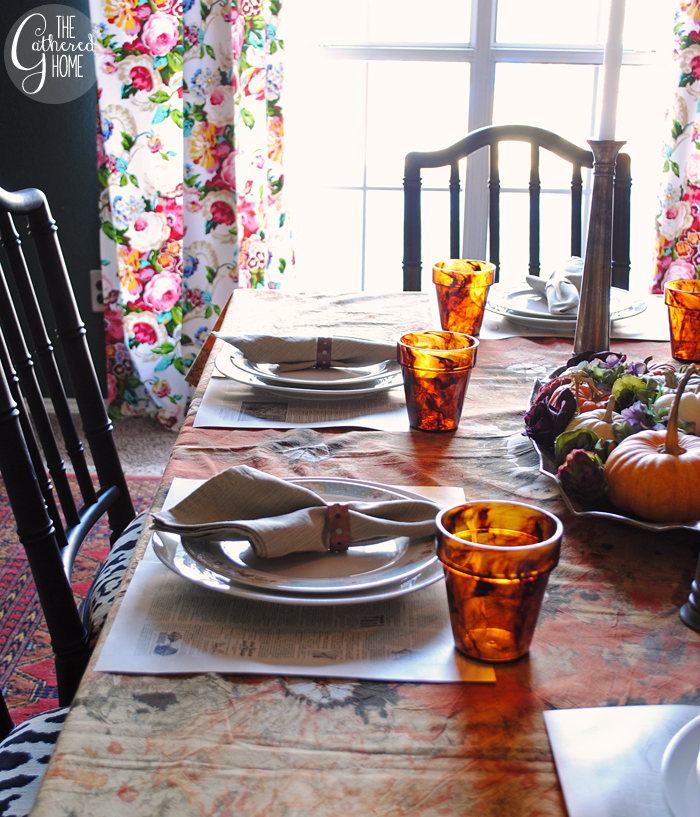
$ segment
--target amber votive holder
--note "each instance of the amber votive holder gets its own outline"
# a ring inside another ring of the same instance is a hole
[[[405,334],[400,340],[397,349],[397,358],[402,367],[406,403],[410,427],[420,430],[432,432],[453,431],[458,427],[471,372],[476,363],[478,339],[464,334],[440,331],[426,331]]]
[[[550,572],[558,564],[563,525],[557,517],[536,507],[518,503],[485,500],[470,502],[444,510],[437,515],[437,554],[444,567],[452,630],[457,649],[469,657],[489,662],[513,661],[526,654],[530,647]]]
[[[665,302],[668,308],[671,350],[674,358],[682,361],[695,362],[700,362],[700,280],[677,280],[665,283]]]
[[[484,261],[460,259],[437,262],[433,267],[433,281],[436,287],[438,305],[442,329],[472,335],[478,335],[482,325],[489,289],[495,278],[495,265]]]

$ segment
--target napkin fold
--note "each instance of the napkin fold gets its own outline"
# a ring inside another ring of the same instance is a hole
[[[441,508],[428,500],[394,500],[371,502],[353,502],[329,505],[318,494],[303,486],[288,482],[246,466],[235,466],[210,479],[174,507],[154,514],[153,529],[173,532],[187,537],[219,541],[247,539],[258,557],[273,558],[304,551],[329,551],[335,529],[335,511],[340,509],[348,526],[345,546],[357,546],[370,544],[397,536],[416,538],[431,536],[435,533],[435,517]]]
[[[249,362],[256,363],[278,364],[280,371],[290,371],[316,367],[318,365],[319,337],[292,337],[261,335],[232,336],[214,333],[219,338],[238,348]],[[371,365],[388,360],[396,360],[396,344],[390,344],[357,338],[334,338],[330,338],[329,365],[336,367],[359,366]]]
[[[535,276],[526,276],[526,281],[537,293],[546,296],[550,314],[565,314],[575,312],[578,306],[584,262],[582,258],[574,256],[565,262],[552,273],[548,279]]]

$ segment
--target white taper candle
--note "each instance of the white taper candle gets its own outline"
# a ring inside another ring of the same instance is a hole
[[[599,133],[599,140],[614,140],[621,64],[622,60],[622,43],[625,8],[625,0],[610,0],[610,11],[608,33],[604,54],[604,72],[603,93]]]

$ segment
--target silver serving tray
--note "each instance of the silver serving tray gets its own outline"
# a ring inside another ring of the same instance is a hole
[[[546,477],[552,480],[557,486],[564,502],[569,511],[576,516],[602,518],[619,522],[652,532],[661,532],[680,529],[700,531],[700,520],[693,522],[682,523],[672,522],[651,522],[635,516],[628,516],[619,512],[610,502],[603,501],[595,508],[586,507],[579,501],[569,496],[564,489],[558,477],[553,454],[541,448],[533,439],[529,438],[531,443],[537,454],[539,461],[539,471]],[[544,384],[537,378],[534,383],[529,402],[531,406],[540,388]],[[563,371],[564,366],[551,374],[550,379],[555,377]]]

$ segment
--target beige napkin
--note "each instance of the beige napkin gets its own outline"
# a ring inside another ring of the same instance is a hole
[[[526,276],[527,283],[537,292],[546,297],[550,314],[566,314],[575,312],[578,307],[584,261],[579,257],[572,257],[554,271],[548,279],[535,276]]]
[[[174,507],[154,515],[153,526],[156,530],[170,531],[187,537],[219,541],[248,539],[258,557],[273,558],[301,551],[325,551],[329,549],[329,505],[313,491],[245,466],[236,466],[210,479]],[[364,545],[401,535],[416,538],[431,536],[435,533],[435,517],[441,508],[430,501],[405,499],[373,502],[347,502],[350,527],[350,546]]]
[[[256,363],[279,364],[280,371],[289,371],[315,367],[317,363],[317,337],[289,337],[262,335],[229,336],[218,333],[213,333],[219,338],[238,348],[249,362]],[[371,365],[388,360],[396,360],[396,344],[389,344],[356,338],[332,338],[331,353],[331,366],[339,367]]]

